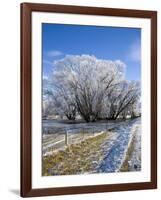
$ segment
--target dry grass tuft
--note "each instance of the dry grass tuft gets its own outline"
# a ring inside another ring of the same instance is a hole
[[[132,156],[132,154],[135,148],[135,135],[132,139],[132,140],[128,149],[126,155],[125,159],[121,167],[120,172],[126,172],[130,171],[129,166],[128,160],[129,161],[130,161]]]

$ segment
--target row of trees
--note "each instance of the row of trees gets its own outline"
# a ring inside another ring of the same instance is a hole
[[[125,65],[120,61],[116,61],[100,60],[93,56],[85,55],[79,56],[67,56],[60,60],[55,61],[53,70],[53,74],[44,82],[43,89],[44,106],[43,113],[45,115],[53,114],[61,116],[65,116],[69,119],[74,120],[78,114],[87,122],[94,121],[100,119],[116,119],[120,117],[126,118],[127,115],[134,117],[140,112],[140,86],[139,82],[133,81],[127,81],[125,78]]]

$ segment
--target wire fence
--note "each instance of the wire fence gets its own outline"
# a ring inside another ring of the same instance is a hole
[[[109,127],[108,125],[102,125],[104,126],[96,127],[88,127],[76,129],[68,130],[60,129],[60,128],[57,130],[54,128],[43,129],[42,144],[42,150],[43,156],[48,155],[55,151],[62,149],[72,144],[80,143],[81,142],[89,138],[108,131],[113,127]]]

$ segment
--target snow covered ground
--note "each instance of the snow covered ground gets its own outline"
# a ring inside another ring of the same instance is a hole
[[[120,169],[124,159],[125,159],[125,155],[130,144],[128,143],[137,132],[137,136],[134,136],[137,138],[135,142],[136,142],[135,149],[132,155],[133,155],[131,161],[128,162],[131,163],[131,170],[129,171],[133,171],[135,170],[133,166],[136,161],[141,154],[140,132],[140,118],[138,118],[133,120],[132,120],[127,123],[128,122],[125,122],[120,126],[116,128],[113,134],[113,137],[105,142],[101,147],[105,149],[104,154],[104,158],[102,162],[98,167],[97,172],[118,172]],[[137,165],[139,165],[140,167],[136,168],[138,169],[141,167],[141,162],[139,164],[137,161]],[[137,131],[136,128],[133,127],[137,127]]]
[[[78,143],[90,137],[92,137],[104,132],[109,132],[109,136],[107,140],[103,141],[100,147],[100,152],[96,152],[95,156],[100,155],[101,151],[101,158],[99,162],[96,163],[93,171],[87,173],[102,173],[119,172],[124,160],[125,160],[127,151],[133,139],[135,143],[134,149],[130,158],[128,162],[129,166],[129,171],[135,171],[141,169],[141,119],[136,117],[136,119],[117,122],[111,122],[107,123],[103,122],[99,123],[92,123],[68,124],[63,124],[62,127],[60,123],[51,122],[47,125],[50,127],[53,127],[53,123],[56,125],[53,130],[55,131],[61,126],[61,133],[43,134],[43,156],[50,155],[56,150],[57,151],[60,149],[65,149],[66,145],[65,140],[65,136],[63,133],[67,131],[69,135],[68,136],[68,145]]]
[[[132,153],[131,159],[128,161],[129,167],[129,171],[140,171],[141,169],[141,127],[138,123],[134,128],[134,135],[133,139],[135,144],[134,149]]]

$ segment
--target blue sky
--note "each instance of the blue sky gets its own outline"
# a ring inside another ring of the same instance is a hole
[[[43,50],[42,54],[43,64],[43,74],[48,75],[52,71],[53,65],[53,61],[63,58],[66,55],[77,55],[86,54],[93,55],[99,59],[116,60],[120,60],[126,64],[126,79],[131,80],[140,80],[141,72],[140,73],[141,65],[140,56],[141,48],[140,44],[141,38],[141,29],[137,28],[128,28],[110,27],[90,26],[74,25],[52,24],[42,24],[42,36]]]

